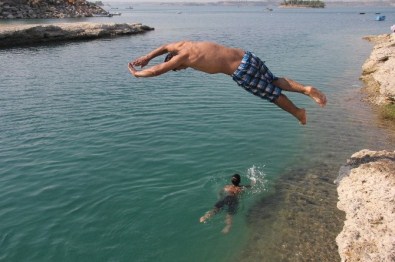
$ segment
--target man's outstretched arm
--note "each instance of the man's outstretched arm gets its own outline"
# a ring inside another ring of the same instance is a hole
[[[163,45],[159,47],[145,55],[138,58],[133,61],[132,60],[132,65],[135,66],[140,66],[141,68],[145,66],[149,63],[149,61],[158,56],[165,54],[169,52],[174,52],[180,46],[185,42],[174,42],[176,43],[171,43]]]
[[[160,75],[165,73],[171,70],[174,70],[178,68],[187,64],[187,56],[185,55],[177,55],[167,62],[164,62],[154,66],[141,70],[137,70],[132,62],[128,64],[128,68],[131,74],[135,76],[136,77],[152,77]]]
[[[164,54],[168,52],[169,52],[168,47],[170,45],[166,44],[168,45],[163,45],[154,50],[147,54],[136,59],[132,62],[131,62],[133,66],[140,66],[141,68],[145,66],[149,63],[149,61],[156,57]]]

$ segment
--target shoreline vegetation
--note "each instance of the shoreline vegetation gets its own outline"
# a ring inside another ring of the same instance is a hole
[[[280,4],[280,7],[291,8],[325,8],[325,4],[323,1],[317,0],[312,0],[314,1],[308,0],[283,0],[285,1]]]

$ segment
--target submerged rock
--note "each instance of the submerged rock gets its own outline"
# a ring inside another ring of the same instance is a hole
[[[147,31],[154,30],[153,28],[140,24],[131,24],[123,23],[125,24],[105,23],[57,23],[55,24],[15,25],[0,27],[0,47],[13,47],[23,45],[27,45],[45,43],[57,41],[65,41],[76,40],[93,39],[103,37],[108,37],[143,33]]]
[[[395,152],[383,151],[379,151],[361,150],[351,156],[345,165],[340,168],[337,188],[339,199],[337,207],[346,213],[346,218],[343,229],[336,239],[338,245],[341,261],[375,261],[379,262],[391,261],[395,261]]]

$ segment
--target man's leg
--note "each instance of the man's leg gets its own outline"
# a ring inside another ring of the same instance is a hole
[[[232,215],[228,214],[227,213],[225,220],[226,225],[222,231],[222,233],[226,234],[230,231],[232,224]]]
[[[310,97],[317,103],[322,107],[326,105],[327,99],[326,101],[326,96],[316,88],[312,86],[305,86],[291,79],[283,78],[277,78],[279,79],[273,81],[272,83],[276,86],[277,86],[283,90],[292,92],[296,92],[304,94]]]
[[[207,212],[206,213],[205,215],[200,218],[200,222],[202,223],[206,221],[206,220],[210,218],[217,213],[218,213],[219,209],[215,207],[216,208],[214,208],[211,210]]]
[[[296,118],[297,118],[302,125],[304,125],[307,123],[307,119],[306,112],[304,108],[299,108],[294,105],[293,102],[288,99],[285,95],[282,94],[273,102],[282,109],[291,114]]]

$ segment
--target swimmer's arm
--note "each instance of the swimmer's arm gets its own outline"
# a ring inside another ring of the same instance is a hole
[[[249,185],[244,185],[242,186],[244,190],[245,189],[250,189],[256,184],[256,180],[255,179],[251,179],[251,184]]]
[[[140,66],[141,68],[145,66],[149,63],[149,61],[158,56],[177,50],[177,46],[178,46],[183,42],[180,42],[176,43],[172,43],[163,45],[159,47],[147,54],[134,60],[132,63],[133,66]]]
[[[145,66],[149,63],[149,61],[156,57],[164,54],[168,52],[167,44],[162,46],[154,50],[147,54],[136,59],[132,62],[130,63],[134,66],[140,66],[141,68]]]
[[[173,70],[185,64],[186,58],[187,57],[182,55],[178,55],[174,57],[170,61],[162,63],[140,71],[135,68],[133,63],[129,63],[128,66],[130,73],[136,77],[152,77],[160,75],[172,70]]]

